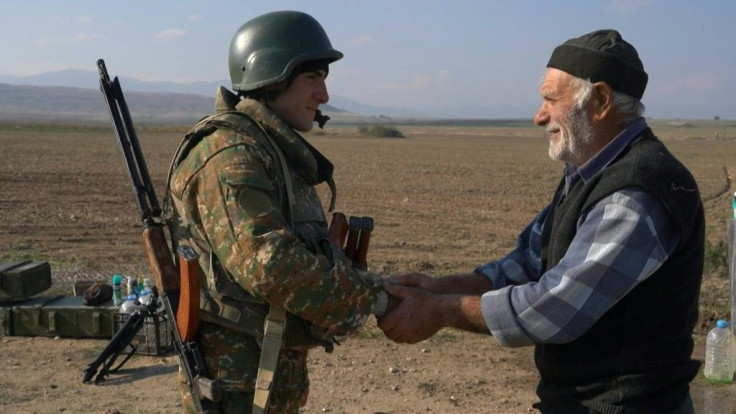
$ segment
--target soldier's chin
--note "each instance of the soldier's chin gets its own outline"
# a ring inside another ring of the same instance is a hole
[[[294,130],[301,132],[308,132],[312,130],[314,125],[313,126],[313,121],[309,120],[309,121],[305,119],[306,120],[293,120],[290,122],[286,122],[288,126]]]

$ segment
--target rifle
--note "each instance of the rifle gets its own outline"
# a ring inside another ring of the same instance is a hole
[[[162,305],[174,343],[198,412],[210,413],[218,411],[216,403],[223,397],[217,382],[207,378],[203,358],[194,337],[199,323],[199,287],[200,279],[197,253],[189,246],[181,245],[178,249],[178,268],[174,265],[173,256],[167,244],[163,214],[157,199],[118,78],[110,80],[104,61],[100,58],[97,62],[100,78],[100,88],[106,100],[117,139],[127,167],[141,215],[145,252],[155,281],[156,291],[161,293],[156,299]],[[131,339],[143,324],[136,322],[133,314],[128,321],[114,337],[103,353],[87,370],[84,378],[88,381],[94,373],[98,360],[107,361],[104,366],[109,367],[123,350],[129,347]],[[127,361],[129,355],[117,368]]]
[[[361,217],[351,216],[348,220],[343,213],[334,212],[328,231],[328,238],[342,248],[346,256],[353,261],[355,267],[362,270],[367,270],[367,255],[371,234],[374,227],[374,222],[372,218],[367,216]]]
[[[94,383],[96,384],[104,380],[106,376],[120,369],[136,352],[138,348],[131,342],[143,326],[147,316],[154,314],[158,304],[157,298],[153,297],[150,303],[143,308],[137,310],[130,315],[124,325],[116,332],[111,340],[101,354],[93,361],[85,369],[82,381],[88,384],[94,376]],[[116,366],[112,367],[122,354],[126,355],[124,359]]]

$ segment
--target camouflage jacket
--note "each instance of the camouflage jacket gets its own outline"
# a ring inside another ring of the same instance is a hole
[[[322,328],[344,334],[352,333],[363,325],[381,291],[381,279],[376,275],[355,270],[340,249],[326,240],[327,225],[323,208],[314,186],[331,179],[332,165],[300,136],[258,101],[248,99],[237,101],[229,91],[220,87],[215,107],[219,113],[236,110],[244,114],[250,129],[233,129],[221,123],[207,126],[206,136],[193,147],[172,173],[169,185],[174,207],[173,227],[174,237],[193,246],[199,253],[203,273],[207,275],[203,296],[226,297],[267,302]],[[267,133],[284,154],[292,180],[293,196],[290,219],[283,172],[272,148],[265,144],[261,133]],[[241,292],[234,292],[222,286],[225,278]]]

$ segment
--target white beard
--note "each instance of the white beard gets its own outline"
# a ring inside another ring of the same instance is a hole
[[[550,121],[546,128],[547,132],[559,131],[557,139],[550,138],[550,143],[548,152],[551,159],[568,163],[573,165],[580,166],[594,154],[589,154],[592,149],[589,144],[593,141],[593,127],[584,109],[580,108],[573,108],[568,113],[566,117],[559,123]]]

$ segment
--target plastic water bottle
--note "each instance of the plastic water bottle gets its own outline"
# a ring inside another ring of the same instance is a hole
[[[138,285],[137,278],[134,276],[130,276],[128,277],[127,286],[127,295],[138,295],[138,289],[137,291]]]
[[[147,278],[143,278],[142,285],[143,286],[141,290],[147,289],[151,291],[153,291],[153,288],[154,284],[152,280],[150,278],[146,277]]]
[[[115,274],[112,279],[113,291],[113,306],[120,306],[122,303],[122,275]]]
[[[736,192],[735,192],[732,199],[733,217],[735,220],[736,218]]]
[[[152,290],[147,287],[144,287],[140,293],[140,295],[138,298],[138,302],[142,305],[147,305],[151,302],[152,298]]]
[[[123,302],[119,310],[120,313],[133,313],[141,307],[137,301],[137,297],[134,293],[130,295],[128,295],[125,302]]]
[[[705,365],[704,373],[707,379],[715,383],[729,383],[733,382],[734,374],[734,339],[732,331],[730,327],[730,323],[724,320],[718,320],[716,326],[707,334]]]

